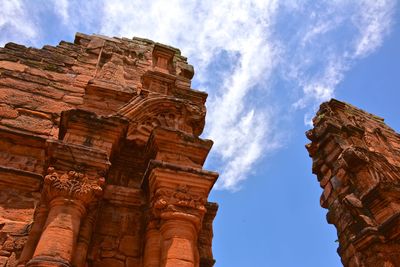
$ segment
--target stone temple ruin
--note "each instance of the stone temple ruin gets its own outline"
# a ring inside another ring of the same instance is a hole
[[[214,265],[212,250],[212,224],[218,205],[207,201],[208,195],[218,176],[215,172],[205,171],[202,167],[213,142],[199,138],[204,126],[206,93],[191,89],[191,80],[195,71],[178,49],[143,39],[112,38],[77,33],[74,43],[63,42],[56,46],[47,46],[37,49],[11,43],[0,49],[0,266],[48,266],[160,267],[195,266],[210,267]]]
[[[195,71],[178,49],[141,38],[113,38],[77,33],[73,44],[63,41],[57,46],[47,46],[37,49],[11,43],[0,49],[0,266],[62,267],[212,267],[215,263],[212,252],[213,221],[219,206],[206,200],[219,174],[202,168],[213,141],[198,138],[204,129],[206,93],[191,89],[191,80]],[[314,120],[314,128],[306,133],[311,142],[306,146],[313,161],[312,172],[316,174],[323,190],[321,205],[328,210],[327,220],[337,228],[339,245],[338,252],[345,267],[400,267],[400,135],[384,124],[382,119],[340,101],[332,100],[322,105]]]
[[[321,197],[321,206],[328,209],[327,219],[329,223],[334,224],[337,230],[339,243],[338,251],[344,266],[353,267],[396,267],[400,265],[400,135],[383,123],[383,119],[368,113],[345,103],[335,100],[322,104],[314,120],[314,129],[307,132],[307,136],[312,142],[306,146],[313,161],[312,172],[316,174],[323,190]]]

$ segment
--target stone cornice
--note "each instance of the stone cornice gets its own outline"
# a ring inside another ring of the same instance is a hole
[[[216,181],[219,175],[217,172],[209,171],[198,168],[196,168],[169,163],[157,160],[150,160],[146,171],[144,175],[144,179],[142,181],[142,185],[146,185],[146,181],[150,180],[150,177],[154,169],[157,173],[158,172],[166,174],[167,176],[171,178],[170,182],[178,184],[184,184],[192,186],[198,186],[205,188],[208,194],[210,190]],[[203,185],[207,184],[207,186]],[[205,183],[201,182],[204,181]]]
[[[67,143],[85,146],[100,150],[104,150],[110,158],[117,150],[122,139],[125,138],[128,126],[128,121],[120,116],[99,116],[94,113],[84,110],[76,109],[62,112],[60,127],[59,139]]]
[[[43,176],[36,173],[31,172],[9,167],[0,166],[0,186],[4,186],[4,188],[12,187],[13,188],[25,190],[30,191],[38,191],[40,188],[42,182]]]
[[[127,138],[144,144],[147,143],[150,133],[155,127],[160,126],[174,129],[197,136],[199,136],[203,130],[205,121],[206,110],[204,106],[194,103],[190,101],[169,96],[163,96],[155,94],[140,94],[124,106],[118,111],[118,114],[129,120],[130,124]]]
[[[95,172],[97,171],[104,172],[108,169],[111,164],[105,151],[100,150],[80,145],[68,144],[58,140],[47,140],[47,154],[50,161],[49,164],[53,166],[57,169],[68,170],[72,170],[77,168],[81,168],[86,170],[86,172],[90,170]]]
[[[146,149],[146,153],[148,157],[154,159],[171,163],[174,163],[182,165],[187,165],[194,167],[201,168],[213,144],[212,140],[204,140],[177,130],[161,127],[157,127],[152,131]]]

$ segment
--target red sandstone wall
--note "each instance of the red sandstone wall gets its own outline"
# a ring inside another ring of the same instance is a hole
[[[321,198],[321,206],[329,210],[327,217],[328,222],[335,225],[338,233],[339,246],[338,251],[344,266],[355,267],[363,266],[368,267],[391,267],[400,266],[400,234],[400,135],[385,124],[383,119],[366,112],[348,104],[333,99],[322,104],[313,122],[315,127],[307,133],[307,137],[312,141],[307,148],[313,160],[313,173],[317,175],[320,186],[324,189]]]
[[[208,142],[196,144],[197,148],[187,152],[173,146],[191,147],[180,145],[181,139],[168,132],[164,137],[158,137],[156,145],[147,143],[155,127],[164,127],[187,134],[186,140],[197,140],[204,126],[206,94],[190,88],[193,69],[177,49],[139,38],[127,39],[77,33],[74,43],[62,41],[58,46],[44,46],[41,50],[11,43],[0,49],[0,266],[16,266],[18,262],[25,263],[31,259],[43,231],[49,208],[46,202],[52,190],[46,182],[52,171],[47,172],[47,167],[55,165],[61,174],[77,166],[73,161],[77,160],[81,164],[88,160],[107,177],[101,200],[95,205],[88,205],[80,223],[77,245],[84,252],[87,266],[144,266],[145,237],[154,195],[143,182],[150,159],[155,156],[159,160],[193,168],[201,168],[211,146]],[[202,266],[207,267],[214,264],[211,251],[212,223],[217,208],[216,204],[209,203],[209,210],[203,220],[198,242],[199,258],[193,260]],[[170,138],[175,138],[164,154],[158,151]],[[80,150],[94,153],[92,158],[85,156]],[[81,256],[74,252],[74,261]],[[174,151],[182,151],[177,156]],[[187,204],[179,204],[180,209]]]
[[[74,43],[62,41],[57,47],[45,46],[41,49],[29,48],[13,43],[6,44],[4,48],[0,48],[0,125],[4,128],[19,130],[47,137],[58,138],[58,128],[61,111],[78,107],[94,111],[102,115],[114,112],[131,98],[133,94],[142,88],[142,75],[152,67],[153,61],[152,51],[155,43],[149,40],[137,38],[131,39],[110,38],[99,36],[90,36],[77,33]],[[190,79],[193,74],[192,66],[187,65],[185,58],[179,55],[179,50],[174,49],[176,54],[174,58],[176,71],[186,75],[186,89],[190,89]],[[188,74],[184,73],[186,69]]]

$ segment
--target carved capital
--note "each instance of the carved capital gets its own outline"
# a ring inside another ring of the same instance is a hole
[[[206,212],[206,208],[205,205],[207,201],[204,197],[193,193],[189,191],[188,187],[184,186],[178,186],[175,190],[171,189],[163,188],[157,189],[153,197],[152,206],[153,214],[156,218],[165,219],[182,219],[193,222],[197,228],[200,227],[201,222],[203,217]]]
[[[76,171],[60,172],[56,171],[53,167],[49,167],[48,172],[44,179],[44,191],[46,195],[48,202],[57,197],[62,197],[67,199],[78,200],[83,202],[83,204],[88,204],[94,201],[100,197],[103,193],[102,185],[103,186],[105,182],[104,177],[90,177],[82,173]]]

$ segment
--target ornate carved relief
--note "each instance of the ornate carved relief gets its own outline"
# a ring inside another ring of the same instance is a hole
[[[204,106],[195,105],[189,102],[170,97],[156,97],[152,96],[144,97],[139,96],[120,110],[119,114],[127,118],[131,122],[128,132],[128,139],[135,140],[139,143],[146,143],[151,132],[156,126],[161,126],[178,130],[191,134],[200,135],[204,127],[206,110]]]
[[[146,71],[148,72],[144,73],[141,79],[142,88],[151,92],[152,93],[156,93],[166,95],[171,95],[173,90],[175,86],[176,78],[176,76],[169,74],[161,72],[153,71]]]
[[[104,185],[105,181],[104,177],[93,178],[89,177],[82,173],[75,171],[71,171],[60,174],[53,167],[49,167],[48,173],[45,177],[44,182],[44,191],[49,201],[50,200],[56,197],[62,197],[81,200],[83,203],[87,204],[93,201],[100,196],[103,192],[102,186]]]
[[[191,192],[189,187],[185,185],[180,185],[174,190],[163,188],[158,189],[154,194],[153,199],[153,203],[152,205],[156,213],[160,213],[166,211],[178,211],[183,209],[187,212],[193,211],[197,213],[199,212],[202,214],[206,212],[205,206],[207,199],[195,193]]]
[[[16,89],[18,94],[6,104],[6,113],[12,114],[7,123],[15,126],[2,131],[3,151],[0,155],[0,160],[4,166],[0,166],[0,186],[36,193],[35,201],[41,196],[40,202],[8,202],[19,207],[6,207],[3,214],[15,216],[19,220],[9,219],[4,226],[0,223],[0,231],[10,231],[13,240],[7,240],[0,257],[0,266],[7,260],[6,266],[15,264],[26,236],[19,236],[14,241],[15,234],[30,232],[19,264],[30,266],[151,266],[204,266],[204,260],[210,260],[210,251],[199,265],[198,234],[202,226],[201,222],[207,206],[205,201],[217,176],[201,170],[212,142],[197,140],[204,127],[206,93],[192,90],[190,81],[194,73],[193,67],[187,64],[187,59],[180,55],[179,50],[143,39],[112,38],[77,34],[75,43],[61,42],[55,47],[47,46],[42,49],[31,49],[12,44],[5,48],[6,61],[19,61],[14,64],[2,64],[12,73],[16,63],[19,71],[13,75],[7,75],[5,83],[25,84],[23,95]],[[148,162],[158,150],[158,162],[172,164],[154,167],[163,171],[148,191],[141,184]],[[32,108],[28,113],[37,117],[37,125],[29,126],[29,121],[17,120],[18,111],[23,115],[20,107],[21,98],[30,100]],[[147,153],[146,144],[150,134],[158,126],[166,127],[168,131],[177,133],[166,133],[154,142],[154,151]],[[207,233],[202,236],[202,246],[211,248],[211,228],[212,218],[207,218]],[[39,137],[35,134],[43,132],[41,119],[54,123],[52,134]],[[17,138],[3,138],[5,131],[21,136]],[[102,188],[107,173],[107,182],[115,185]],[[147,234],[144,230],[147,217],[150,221]],[[128,118],[130,122],[118,122],[120,117]],[[126,140],[129,125],[130,140]],[[89,114],[82,110],[91,111],[96,114]],[[32,63],[26,68],[27,59]],[[23,135],[12,129],[20,129]],[[23,69],[29,73],[21,74]]]

